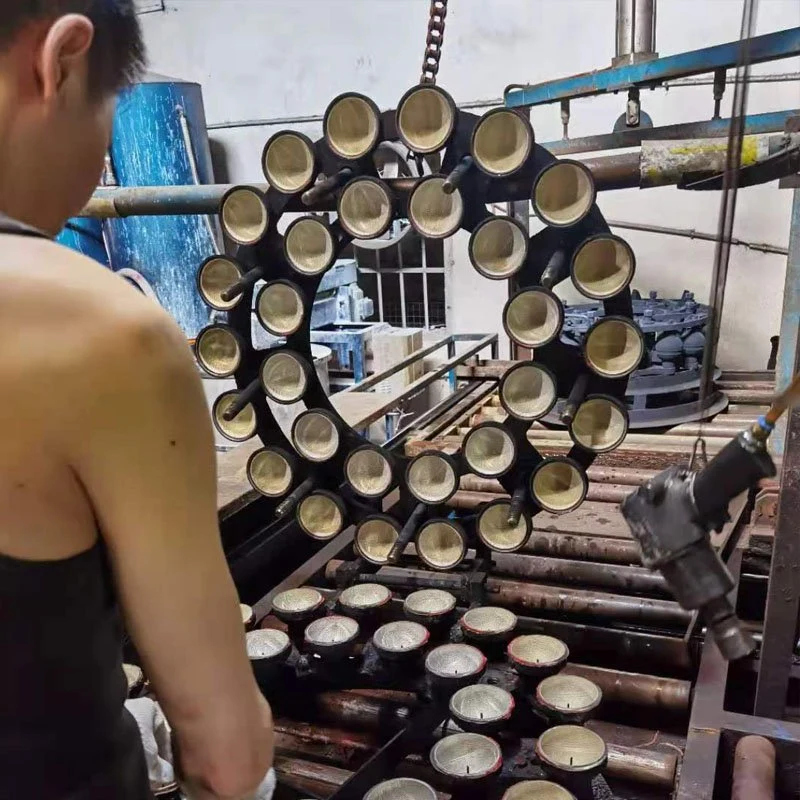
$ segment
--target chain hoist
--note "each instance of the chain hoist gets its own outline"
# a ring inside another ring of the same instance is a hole
[[[430,15],[427,32],[425,53],[422,68],[420,83],[435,85],[439,69],[445,31],[448,0],[431,0]]]

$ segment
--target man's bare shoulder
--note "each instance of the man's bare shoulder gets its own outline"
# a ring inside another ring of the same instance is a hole
[[[99,264],[75,252],[49,241],[3,236],[0,240],[0,280],[5,288],[0,301],[0,331],[4,328],[10,333],[12,328],[21,335],[17,341],[28,342],[25,355],[34,362],[46,343],[51,357],[54,351],[63,354],[62,364],[94,371],[106,368],[120,359],[169,360],[186,355],[187,343],[176,324],[163,309],[121,278]]]

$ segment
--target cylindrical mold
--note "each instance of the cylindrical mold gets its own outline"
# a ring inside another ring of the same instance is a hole
[[[226,412],[237,404],[239,400],[239,391],[230,391],[222,394],[215,401],[212,408],[212,420],[218,432],[228,440],[239,443],[246,441],[255,435],[257,426],[257,418],[252,403],[247,403],[232,420],[226,419]]]
[[[393,203],[391,193],[387,185],[377,178],[367,177],[358,177],[349,182],[344,188],[338,201],[338,215],[341,226],[348,234],[357,239],[371,239],[381,237],[390,227],[393,217]]]
[[[263,361],[260,370],[260,378],[262,387],[267,397],[280,404],[292,404],[301,400],[307,391],[311,369],[310,365],[299,355],[287,350],[282,350],[270,354]]]
[[[249,246],[256,244],[266,235],[269,225],[269,215],[265,196],[258,190],[253,187],[245,186],[232,188],[224,197],[220,209],[220,217],[223,230],[228,237],[238,245]]]
[[[444,189],[445,177],[433,175],[420,180],[409,197],[408,208],[409,221],[417,232],[426,238],[441,239],[451,236],[461,227],[464,213],[464,200],[458,188],[448,194]]]
[[[438,151],[446,145],[455,130],[457,118],[457,108],[451,96],[439,87],[426,85],[413,87],[401,99],[397,107],[396,120],[398,133],[401,139],[410,150],[418,154],[430,154]]]
[[[774,745],[766,738],[759,736],[743,736],[736,745],[731,800],[775,800],[775,782],[776,754]]]
[[[516,637],[510,642],[507,651],[508,660],[516,671],[521,675],[539,680],[558,673],[565,665],[569,656],[569,650],[565,643],[553,637],[533,634]]]
[[[487,667],[487,660],[481,651],[471,645],[461,644],[446,644],[435,648],[428,653],[425,662],[425,670],[434,688],[455,692],[460,688],[478,682]]]
[[[546,678],[538,684],[535,693],[535,703],[540,712],[546,716],[549,721],[556,724],[581,724],[592,717],[602,701],[603,697],[601,689],[592,681],[580,676],[561,673]]]
[[[516,524],[510,524],[509,519],[512,504],[506,500],[497,500],[488,504],[479,512],[476,524],[476,529],[479,537],[484,544],[497,554],[504,553],[512,553],[520,549],[526,542],[530,534],[532,522],[529,516],[525,512],[521,513]]]
[[[636,261],[633,250],[625,240],[612,234],[599,234],[584,241],[574,253],[571,264],[571,274],[574,285],[584,296],[596,300],[605,300],[618,294],[629,285],[635,273]]]
[[[272,187],[285,194],[292,194],[303,191],[311,185],[316,175],[316,162],[313,142],[302,133],[287,130],[278,132],[270,138],[265,146],[262,157],[262,166],[265,177]]]
[[[458,475],[456,466],[452,459],[446,455],[435,451],[422,453],[413,459],[407,467],[405,478],[409,491],[420,502],[432,505],[444,503],[454,494],[458,487]]]
[[[557,514],[566,513],[577,508],[584,501],[588,488],[588,480],[584,471],[577,463],[568,458],[554,457],[542,461],[533,472],[530,483],[531,494],[537,504],[546,511]]]
[[[410,620],[418,622],[430,628],[442,625],[448,621],[456,610],[457,600],[455,596],[447,592],[436,589],[427,589],[414,592],[408,595],[404,601],[403,610],[406,617]]]
[[[383,514],[377,514],[368,517],[361,521],[356,530],[354,542],[357,553],[369,563],[381,565],[388,563],[389,555],[400,534],[400,523],[393,518]]]
[[[111,151],[113,172],[119,187],[179,187],[214,183],[214,179],[201,86],[196,84],[149,74],[144,80],[123,93],[117,107]],[[219,250],[216,216],[154,216],[132,216],[107,220],[105,231],[110,260],[115,270],[132,269],[140,272],[154,291],[159,303],[175,318],[189,339],[209,322],[209,315],[191,278],[200,262]]]
[[[459,624],[466,638],[478,644],[508,641],[512,636],[517,625],[517,616],[506,608],[489,606],[484,606],[469,609],[461,619]]]
[[[533,184],[532,196],[533,208],[539,218],[548,225],[555,227],[569,227],[577,224],[589,214],[595,202],[596,189],[592,173],[587,166],[578,161],[568,160],[560,160],[549,165],[540,172]]]
[[[506,332],[513,341],[523,347],[536,349],[550,343],[558,336],[564,322],[564,311],[562,303],[553,292],[543,287],[536,287],[520,291],[506,303],[503,312],[503,324]]]
[[[392,598],[392,593],[387,587],[376,583],[364,583],[354,585],[344,590],[338,598],[338,603],[342,613],[359,619],[365,619],[376,616],[386,609]]]
[[[348,456],[345,463],[345,477],[348,483],[357,494],[369,498],[379,498],[386,494],[392,486],[393,480],[393,472],[391,464],[381,449],[370,445],[366,445],[351,452]]]
[[[446,519],[430,519],[420,529],[416,538],[416,548],[418,556],[429,568],[437,570],[450,570],[462,563],[467,553],[466,535],[460,525],[454,521]]]
[[[345,93],[334,99],[326,110],[323,122],[324,136],[331,150],[340,157],[349,160],[357,160],[366,156],[377,146],[380,135],[380,111],[370,98],[356,93]]]
[[[435,770],[451,782],[464,786],[481,782],[496,774],[501,770],[503,762],[500,746],[493,739],[479,734],[469,733],[461,733],[444,737],[435,744],[430,753],[430,761]]]
[[[256,617],[254,609],[250,605],[240,603],[240,609],[243,626],[247,632],[252,631],[256,625]]]
[[[503,795],[501,800],[575,800],[575,797],[568,790],[551,781],[537,780],[531,781],[523,781],[516,784],[509,788]]]
[[[644,339],[641,330],[629,319],[622,317],[605,317],[594,324],[587,333],[583,343],[584,358],[588,366],[597,374],[605,378],[619,378],[627,376],[637,369],[645,353]]]
[[[472,472],[482,477],[493,478],[499,477],[507,473],[513,466],[516,460],[517,452],[516,442],[509,432],[500,423],[486,422],[475,427],[467,434],[463,442],[462,451],[464,458]]]
[[[245,274],[245,269],[237,260],[224,256],[212,256],[202,263],[197,273],[196,281],[199,295],[205,304],[216,311],[229,311],[237,306],[242,297],[241,292],[229,298],[227,293],[230,289],[238,284]]]
[[[325,596],[316,589],[309,587],[294,588],[280,593],[273,598],[272,605],[273,612],[277,618],[288,624],[308,622],[320,612],[325,603]]]
[[[512,417],[526,421],[534,421],[545,416],[551,411],[557,400],[556,379],[547,367],[531,362],[516,365],[506,372],[501,382],[499,393],[501,404]]]
[[[280,498],[287,494],[294,481],[294,458],[288,453],[280,448],[274,447],[266,447],[252,453],[248,460],[247,467],[247,475],[251,486],[262,495],[272,498]]]
[[[430,633],[424,626],[415,622],[402,620],[389,623],[378,628],[372,638],[373,645],[380,656],[386,660],[395,661],[403,661],[412,659],[420,654],[430,640]]]
[[[200,331],[195,342],[195,355],[198,362],[205,372],[217,379],[231,377],[240,366],[244,346],[242,338],[236,330],[227,325],[218,324],[207,327]]]
[[[288,635],[282,631],[274,629],[260,629],[246,633],[246,641],[247,653],[256,676],[261,679],[271,676],[275,668],[287,660],[292,650],[292,644]]]
[[[515,706],[514,698],[508,691],[500,687],[486,684],[477,684],[460,689],[451,697],[449,707],[452,716],[463,730],[486,735],[490,735],[503,729],[513,714]]]
[[[278,337],[288,337],[299,331],[305,321],[305,298],[299,287],[289,281],[283,280],[276,280],[264,285],[258,294],[256,301],[256,315],[261,325],[270,333]]]
[[[629,420],[627,407],[617,399],[606,395],[590,395],[578,406],[569,429],[572,440],[581,447],[591,452],[600,453],[608,452],[619,447],[627,435]]]
[[[321,217],[307,216],[294,220],[287,229],[284,238],[284,254],[290,266],[299,273],[306,276],[316,276],[326,271],[334,262],[338,245],[329,226]]]
[[[343,530],[346,517],[346,507],[339,496],[327,491],[319,490],[309,494],[301,500],[296,509],[296,519],[302,530],[311,537],[320,541],[327,541],[332,539]]]
[[[591,792],[584,791],[590,787],[592,778],[601,772],[606,765],[608,758],[606,745],[602,738],[589,729],[574,725],[561,725],[549,729],[540,736],[536,745],[536,754],[542,764],[546,774],[559,783],[568,787],[580,796],[591,796]]]
[[[305,644],[308,650],[325,660],[335,661],[349,656],[353,650],[360,631],[359,623],[351,617],[339,616],[327,616],[312,622],[306,629],[304,635]]]
[[[507,176],[519,170],[526,162],[533,148],[534,140],[533,130],[528,120],[511,110],[498,108],[486,113],[478,122],[473,133],[471,144],[471,152],[477,166],[486,173],[494,177]]]
[[[395,778],[383,782],[370,789],[364,797],[364,800],[437,800],[437,793],[430,785],[422,781],[410,778]]]
[[[340,446],[340,435],[338,422],[328,411],[320,409],[312,409],[304,412],[298,416],[293,425],[292,432],[292,439],[294,447],[301,456],[315,463],[321,463],[329,460],[335,456]]]
[[[657,57],[656,48],[656,0],[617,0],[616,13],[616,55],[613,65],[631,64]]]
[[[540,556],[535,557],[521,554],[510,555],[497,552],[494,556],[495,567],[493,574],[549,583],[578,585],[585,588],[596,587],[624,592],[648,594],[652,593],[670,595],[669,590],[663,577],[657,573],[642,567],[623,566],[619,564],[606,564]]]
[[[510,217],[499,216],[486,218],[474,229],[470,239],[468,250],[471,263],[480,274],[491,280],[505,280],[510,278],[520,270],[528,257],[529,247],[528,233],[520,222]]]

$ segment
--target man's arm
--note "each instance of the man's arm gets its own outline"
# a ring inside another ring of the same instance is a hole
[[[195,797],[238,798],[256,789],[271,765],[273,741],[271,713],[255,682],[247,656],[237,595],[223,555],[217,520],[215,459],[211,427],[201,383],[184,338],[166,314],[136,305],[137,312],[115,322],[81,377],[86,396],[78,398],[84,438],[71,443],[74,468],[86,489],[108,546],[127,624],[174,731],[180,756],[180,768]]]

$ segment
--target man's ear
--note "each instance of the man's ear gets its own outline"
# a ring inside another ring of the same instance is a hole
[[[94,36],[94,25],[87,17],[77,14],[68,14],[57,19],[50,28],[41,46],[37,66],[43,97],[48,100],[56,96],[66,81],[79,66],[91,47]]]

